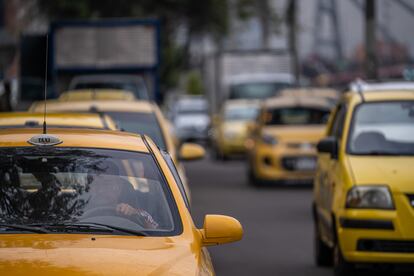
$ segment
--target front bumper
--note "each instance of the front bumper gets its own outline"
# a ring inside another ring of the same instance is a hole
[[[361,263],[414,263],[414,208],[410,204],[408,198],[405,194],[394,195],[394,201],[396,206],[396,210],[344,210],[339,216],[337,224],[338,226],[338,240],[345,259],[350,262]],[[344,220],[363,222],[358,225],[353,224],[344,224]],[[367,224],[366,222],[372,222]]]
[[[256,150],[253,157],[253,164],[256,177],[261,180],[270,181],[311,181],[315,175],[316,157],[316,152],[313,150],[295,150],[279,149],[268,146],[264,146]],[[304,161],[314,164],[303,167],[299,167],[298,164]]]

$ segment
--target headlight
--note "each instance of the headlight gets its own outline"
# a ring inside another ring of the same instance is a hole
[[[346,202],[346,208],[373,209],[394,209],[394,207],[391,194],[387,186],[377,186],[373,185],[371,186],[355,186],[348,192]]]
[[[271,145],[276,145],[278,142],[276,138],[270,135],[266,134],[265,133],[262,137],[262,141],[266,144]]]

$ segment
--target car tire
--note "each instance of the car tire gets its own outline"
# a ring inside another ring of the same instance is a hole
[[[337,276],[350,276],[357,275],[356,272],[357,272],[354,264],[351,263],[346,261],[343,256],[339,244],[336,244],[334,248],[334,252],[333,253],[334,257],[333,259],[334,271],[334,275]]]
[[[318,222],[316,219],[314,222],[314,253],[315,265],[323,267],[332,266],[333,262],[333,252],[332,248],[331,248],[324,243],[320,237],[320,233],[319,229]]]

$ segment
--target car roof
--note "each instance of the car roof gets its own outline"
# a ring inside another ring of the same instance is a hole
[[[338,99],[340,95],[338,90],[336,90],[331,88],[309,87],[305,87],[301,88],[291,88],[283,89],[280,93],[281,96],[296,96],[315,97],[325,97]]]
[[[105,83],[106,82],[113,82],[134,81],[143,81],[142,77],[137,75],[121,74],[94,74],[92,75],[79,75],[72,78],[71,84],[76,82],[80,83],[81,82],[86,82],[97,81]]]
[[[378,82],[380,81],[373,82],[361,80],[356,80],[349,85],[349,90],[355,92],[356,92],[360,91],[364,93],[369,92],[374,92],[385,91],[383,92],[392,91],[414,91],[414,82],[402,81],[396,81]]]
[[[73,112],[88,112],[92,110],[96,111],[109,112],[126,112],[149,113],[153,113],[155,108],[153,103],[146,101],[134,100],[136,101],[127,101],[115,100],[111,101],[103,100],[79,101],[70,101],[52,100],[48,100],[46,104],[48,111],[60,112],[64,111]],[[29,110],[36,112],[41,112],[44,107],[44,101],[40,101],[32,104]]]
[[[130,91],[123,90],[117,89],[80,89],[78,90],[70,90],[65,92],[60,95],[59,100],[68,101],[78,101],[99,100],[133,100],[137,97]]]
[[[308,97],[282,96],[284,97],[276,97],[270,98],[264,101],[264,107],[267,108],[274,108],[295,107],[299,106],[302,107],[311,107],[325,109],[329,110],[332,106],[328,100],[324,98]]]
[[[54,147],[94,148],[122,150],[136,151],[149,153],[147,146],[140,135],[131,133],[117,131],[101,130],[83,129],[47,128],[47,134],[57,137],[62,143]],[[34,146],[27,141],[33,137],[42,133],[39,129],[29,128],[15,128],[13,129],[0,129],[0,147],[32,147]]]
[[[116,123],[109,117],[110,116],[90,113],[47,113],[46,118],[48,126],[59,127],[69,127],[88,128],[117,130]],[[0,112],[0,128],[25,127],[42,127],[44,118],[44,113],[18,112]]]
[[[362,94],[364,102],[365,101],[385,101],[406,100],[414,100],[414,90],[385,90],[375,91],[373,90],[368,93],[364,93]],[[349,92],[351,93],[347,93],[347,96],[362,101],[361,94],[354,92]]]

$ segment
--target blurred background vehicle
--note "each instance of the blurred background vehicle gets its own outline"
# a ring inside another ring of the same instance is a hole
[[[122,91],[128,91],[132,92],[136,99],[145,100],[150,100],[149,93],[143,78],[139,76],[130,75],[112,74],[105,74],[100,75],[85,75],[75,76],[71,81],[69,85],[69,90],[83,90],[104,89],[112,89]]]
[[[261,101],[255,100],[245,100],[229,100],[225,102],[219,114],[213,116],[212,147],[214,158],[217,160],[226,160],[231,157],[238,156],[244,156],[246,152],[246,143],[249,133],[249,127],[257,118]]]
[[[207,100],[201,96],[180,96],[173,104],[172,109],[169,113],[169,119],[172,123],[176,136],[181,142],[192,141],[207,141],[210,128],[210,123],[209,106]]]
[[[280,89],[294,85],[295,80],[292,74],[291,57],[289,51],[255,50],[225,51],[218,51],[208,56],[203,66],[204,78],[203,78],[206,89],[206,94],[211,105],[212,113],[218,113],[224,102],[229,99],[259,99],[274,96]]]
[[[333,108],[334,107],[339,99],[341,95],[341,93],[337,90],[332,88],[318,87],[302,87],[298,88],[289,88],[281,90],[279,95],[282,96],[306,97],[310,97],[323,98],[327,99],[331,104]]]
[[[286,96],[287,97],[278,97],[269,99],[265,101],[258,117],[257,124],[251,132],[251,137],[249,142],[248,173],[250,184],[257,185],[268,183],[284,183],[291,184],[307,182],[310,184],[313,179],[316,166],[316,144],[323,136],[327,120],[330,112],[331,106],[329,102],[322,98],[318,98]]]
[[[236,75],[229,78],[227,83],[228,89],[228,99],[264,99],[272,97],[277,96],[282,89],[293,86],[294,80],[293,75],[285,74],[255,73],[253,74]]]

